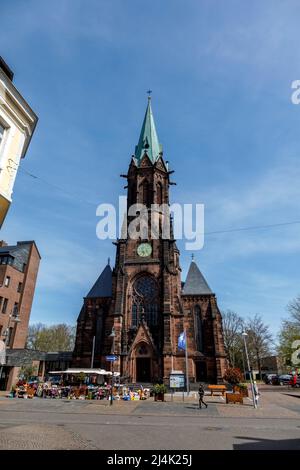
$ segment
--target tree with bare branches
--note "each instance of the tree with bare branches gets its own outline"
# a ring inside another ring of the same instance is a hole
[[[227,354],[228,359],[230,367],[241,367],[243,363],[243,359],[242,356],[243,352],[241,339],[241,335],[243,328],[243,321],[242,317],[232,310],[228,310],[222,313],[223,326],[224,342],[225,350]]]
[[[289,303],[287,307],[291,317],[290,321],[300,328],[300,296],[298,296]]]
[[[75,327],[68,325],[64,324],[60,324],[48,326],[40,323],[29,325],[28,331],[27,344],[27,348],[37,350],[48,352],[51,351],[72,351],[74,346],[75,332]]]
[[[300,295],[294,299],[288,304],[287,309],[289,314],[289,318],[282,321],[281,328],[278,337],[279,344],[278,347],[278,353],[282,360],[285,365],[291,365],[291,361],[292,355],[294,351],[293,346],[294,341],[300,340]]]
[[[261,315],[255,314],[253,318],[249,318],[245,326],[245,330],[247,334],[247,344],[249,355],[250,362],[252,366],[256,366],[259,372],[259,376],[261,379],[261,359],[267,356],[272,355],[273,345],[273,337],[271,333],[268,325],[263,322]]]

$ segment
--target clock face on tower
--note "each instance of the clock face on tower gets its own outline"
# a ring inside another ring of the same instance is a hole
[[[151,244],[147,243],[142,243],[138,246],[137,250],[137,254],[141,257],[145,257],[150,256],[152,252],[152,248]]]

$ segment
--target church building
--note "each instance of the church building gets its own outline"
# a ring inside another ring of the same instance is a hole
[[[222,326],[222,320],[215,295],[209,286],[194,260],[191,262],[185,282],[181,282],[180,254],[171,228],[169,238],[160,236],[135,239],[129,237],[120,239],[115,242],[116,256],[113,268],[108,263],[85,298],[77,322],[77,331],[72,366],[85,368],[93,366],[110,370],[113,365],[105,360],[107,355],[114,354],[117,359],[114,363],[114,370],[120,372],[121,377],[129,383],[162,381],[168,383],[171,371],[185,371],[185,352],[178,348],[178,337],[185,329],[187,340],[188,366],[190,382],[207,381],[213,383],[222,382],[226,364]],[[140,203],[150,209],[152,204],[169,204],[170,173],[158,139],[149,97],[140,137],[129,165],[128,173],[124,176],[127,180],[127,202],[128,208],[133,204]],[[127,228],[132,217],[127,215]]]

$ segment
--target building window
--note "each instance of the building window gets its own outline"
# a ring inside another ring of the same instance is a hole
[[[6,298],[5,297],[3,302],[2,309],[2,313],[5,314],[7,309],[8,299]]]
[[[21,293],[22,289],[22,282],[19,282],[18,285],[17,292],[20,293]]]
[[[132,306],[132,326],[135,327],[137,326],[138,322],[138,306],[135,302]]]
[[[151,203],[151,191],[150,186],[147,180],[144,180],[141,186],[142,192],[142,204],[147,207],[150,207]]]
[[[14,328],[13,327],[9,327],[8,333],[7,342],[8,347],[11,347],[13,342],[13,332]]]
[[[195,320],[195,333],[196,345],[197,351],[202,352],[203,352],[204,348],[203,339],[203,328],[201,314],[201,309],[199,305],[196,305],[194,310]]]
[[[16,302],[14,305],[13,312],[13,316],[17,316],[18,314],[18,305],[20,305]]]
[[[10,283],[10,277],[8,276],[6,276],[5,281],[5,287],[9,287]]]
[[[3,299],[2,295],[1,297],[0,295],[0,310],[1,310]]]
[[[3,139],[5,129],[3,125],[1,123],[0,125],[0,145],[1,147],[1,143]]]
[[[133,286],[132,313],[132,326],[137,326],[143,315],[144,315],[144,319],[147,323],[149,327],[156,327],[158,324],[158,314],[159,306],[158,297],[159,299],[157,285],[155,281],[152,277],[148,276],[143,276],[138,278],[135,282]]]
[[[163,202],[163,192],[162,185],[161,183],[157,183],[156,187],[157,199],[157,204],[161,205]]]
[[[12,265],[13,263],[13,257],[11,256],[4,256],[0,257],[0,264],[5,265]]]

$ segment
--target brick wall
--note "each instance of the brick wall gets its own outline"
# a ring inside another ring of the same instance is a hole
[[[0,265],[0,297],[2,297],[0,304],[0,329],[3,335],[10,321],[9,316],[13,311],[15,304],[18,304],[19,317],[21,321],[18,323],[10,322],[10,327],[13,328],[10,343],[6,346],[14,348],[24,348],[27,336],[29,319],[32,305],[40,259],[40,256],[34,242],[31,243],[27,264],[24,273],[14,267],[9,265]],[[5,285],[5,281],[8,276],[10,280],[8,287]],[[4,300],[7,299],[5,313],[3,313]],[[17,292],[20,283],[22,284],[21,291]]]

